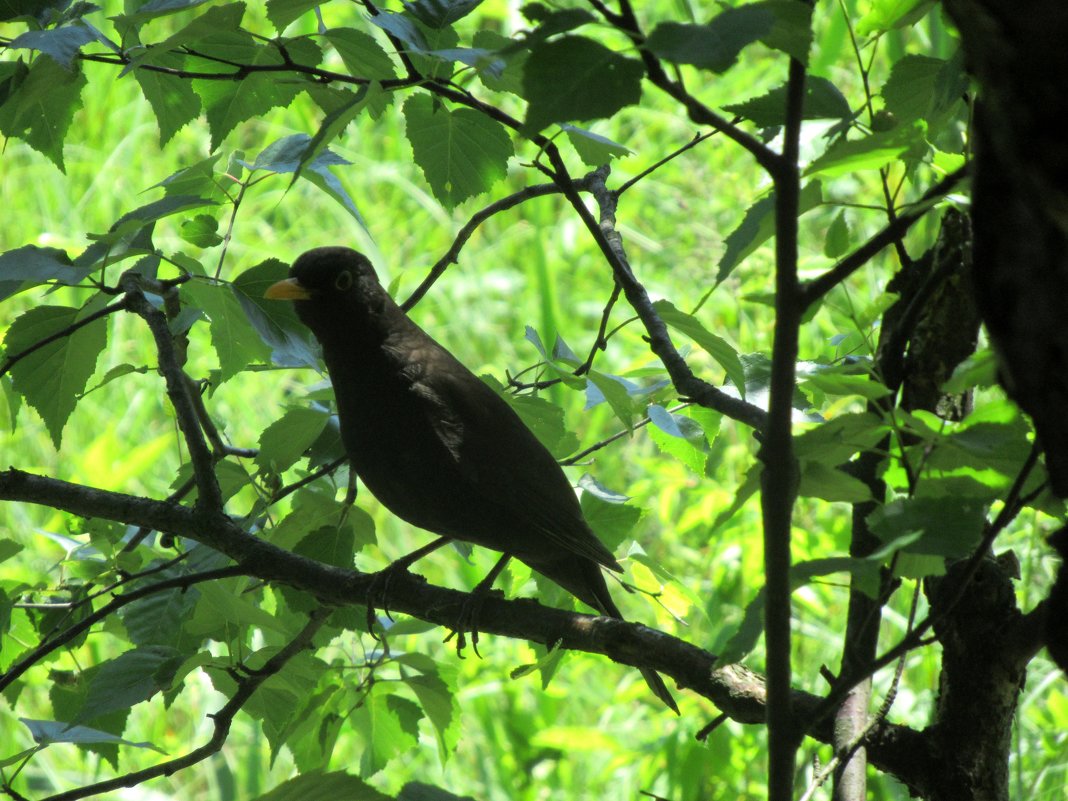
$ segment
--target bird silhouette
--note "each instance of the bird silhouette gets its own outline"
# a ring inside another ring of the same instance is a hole
[[[297,315],[320,342],[337,403],[341,437],[352,468],[372,494],[390,511],[410,524],[447,538],[469,542],[517,558],[605,616],[623,619],[607,588],[602,568],[620,572],[620,563],[589,528],[570,482],[559,465],[511,407],[495,392],[411,320],[382,287],[367,257],[344,247],[324,247],[305,252],[291,265],[290,278],[272,285],[265,294],[269,298],[294,300]],[[660,676],[650,669],[639,669],[655,695],[677,713],[679,709]],[[489,576],[490,583],[503,566],[504,558]]]

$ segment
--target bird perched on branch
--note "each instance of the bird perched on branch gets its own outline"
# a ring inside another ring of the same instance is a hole
[[[519,559],[602,614],[623,619],[609,593],[601,567],[621,572],[620,564],[587,525],[574,492],[561,467],[506,402],[418,326],[386,293],[367,257],[349,248],[317,248],[300,256],[292,266],[289,279],[274,284],[265,292],[268,298],[293,300],[298,317],[319,340],[336,397],[342,439],[352,468],[379,502],[405,521],[446,538],[467,541],[505,554],[488,578],[490,584],[509,556]],[[677,713],[678,708],[660,676],[650,669],[640,669],[652,692]]]

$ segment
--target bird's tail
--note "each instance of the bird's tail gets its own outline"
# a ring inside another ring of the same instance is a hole
[[[599,566],[591,560],[572,559],[565,563],[569,566],[565,569],[562,564],[554,565],[551,571],[542,566],[535,568],[547,575],[581,600],[603,614],[621,620],[625,620],[610,595],[602,572]],[[658,673],[648,668],[638,668],[641,674],[654,695],[676,714],[680,714],[679,708],[665,683]]]

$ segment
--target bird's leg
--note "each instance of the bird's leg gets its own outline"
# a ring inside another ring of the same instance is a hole
[[[373,628],[376,621],[375,610],[375,602],[378,597],[384,598],[388,595],[389,587],[394,575],[400,572],[406,572],[411,565],[415,562],[449,542],[451,538],[447,537],[440,537],[430,543],[394,561],[380,571],[374,574],[371,585],[368,590],[367,611],[368,632],[376,639]],[[381,611],[392,620],[384,600]]]
[[[511,557],[509,553],[504,553],[487,575],[472,591],[463,604],[456,628],[445,638],[444,642],[448,642],[453,636],[457,636],[457,655],[463,659],[462,652],[466,644],[465,630],[470,631],[472,647],[477,657],[482,657],[477,648],[478,638],[478,631],[477,627],[478,617],[484,599]]]

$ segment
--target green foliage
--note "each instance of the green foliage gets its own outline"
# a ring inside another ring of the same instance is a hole
[[[678,691],[683,718],[667,720],[633,670],[547,642],[482,637],[483,660],[459,660],[427,618],[380,615],[372,640],[365,607],[341,604],[303,641],[311,616],[340,589],[308,586],[300,569],[249,558],[264,543],[349,576],[377,569],[426,540],[382,511],[345,470],[332,391],[322,380],[318,347],[289,304],[263,298],[300,251],[322,244],[357,244],[400,298],[438,261],[435,284],[411,314],[499,392],[556,458],[568,459],[589,525],[623,563],[628,594],[610,585],[626,614],[717,658],[764,670],[767,600],[759,533],[766,430],[752,436],[784,367],[773,359],[779,243],[791,241],[802,287],[865,254],[828,292],[808,298],[789,381],[797,496],[789,587],[799,636],[792,671],[811,692],[842,647],[851,587],[885,605],[881,633],[892,645],[926,603],[880,586],[882,575],[918,582],[973,554],[1003,508],[1026,511],[998,541],[1025,555],[1019,602],[1028,611],[1045,595],[1051,574],[1036,533],[1054,527],[1064,511],[1045,491],[1042,465],[1022,475],[1033,451],[1030,422],[995,389],[995,357],[982,348],[941,384],[944,394],[975,397],[965,419],[903,406],[900,383],[886,367],[884,332],[899,333],[901,287],[888,287],[904,253],[914,265],[935,244],[945,196],[918,200],[968,157],[968,84],[955,38],[927,1],[829,5],[773,0],[709,9],[652,2],[630,11],[527,3],[519,11],[476,0],[418,0],[381,8],[336,2],[64,4],[0,1],[0,123],[8,213],[0,218],[0,381],[8,463],[23,471],[187,509],[198,508],[206,468],[218,483],[227,516],[246,538],[229,550],[196,526],[163,536],[128,517],[80,517],[60,491],[36,504],[0,500],[0,669],[8,708],[0,718],[0,767],[14,788],[57,792],[183,757],[208,740],[218,719],[231,726],[227,752],[154,783],[176,797],[511,799],[636,796],[766,798],[763,733],[731,722],[696,744],[692,740],[713,710],[695,691]],[[1040,658],[1019,712],[1019,782],[1052,795],[1058,752],[1046,742],[1068,716],[1063,693]],[[930,724],[940,656],[925,646],[910,661],[899,724],[921,730]],[[431,584],[470,589],[497,557],[471,548],[419,561]],[[566,595],[513,562],[499,584],[509,598],[537,592],[543,602],[567,605]],[[168,367],[144,315],[132,311],[130,285],[161,315],[176,367]],[[183,390],[212,453],[200,462],[173,402]],[[886,250],[862,251],[889,220],[917,216]],[[850,556],[857,520],[879,540],[874,554]],[[798,134],[802,161],[782,164],[780,141]],[[786,79],[791,60],[810,69],[802,92]],[[901,795],[873,775],[871,798]],[[879,672],[875,692],[890,695],[889,672]],[[878,469],[864,478],[858,466],[877,456]]]

